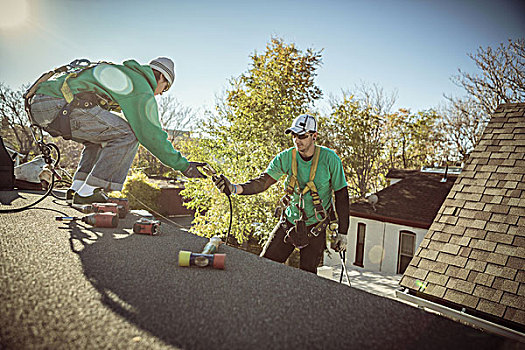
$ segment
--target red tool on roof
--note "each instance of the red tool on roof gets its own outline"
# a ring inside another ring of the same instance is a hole
[[[101,213],[95,213],[82,217],[55,217],[56,221],[81,221],[95,227],[108,228],[114,228],[118,226],[118,215],[114,213],[108,212],[103,212]]]

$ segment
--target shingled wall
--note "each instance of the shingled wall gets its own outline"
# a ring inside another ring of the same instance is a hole
[[[525,103],[500,105],[492,117],[463,171],[456,181],[400,282],[401,286],[408,288],[413,294],[452,306],[464,307],[471,313],[523,331],[525,324],[525,117]]]

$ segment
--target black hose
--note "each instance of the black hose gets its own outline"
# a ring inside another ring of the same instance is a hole
[[[55,184],[56,185],[61,183],[67,185],[69,187],[70,187],[72,183],[70,181],[66,180],[58,180],[60,181],[56,181]],[[62,197],[60,197],[53,193],[50,194],[50,195],[55,198],[61,200],[65,199]]]
[[[19,208],[5,209],[0,209],[0,213],[13,213],[22,211],[28,209],[33,206],[39,203],[49,195],[52,191],[54,187],[55,181],[55,175],[53,172],[52,177],[51,184],[49,185],[47,190],[45,194],[36,201],[28,205]]]
[[[232,225],[233,211],[233,207],[231,197],[230,195],[227,195],[229,202],[230,214],[229,225],[226,238],[226,245],[228,245],[229,237],[231,231]]]

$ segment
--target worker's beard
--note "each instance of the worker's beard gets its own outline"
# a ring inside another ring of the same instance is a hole
[[[308,140],[297,140],[295,141],[295,145],[297,150],[303,157],[305,156],[307,157],[312,155],[315,146],[313,141],[311,138]]]

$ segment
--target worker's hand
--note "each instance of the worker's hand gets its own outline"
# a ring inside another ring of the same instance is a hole
[[[205,175],[199,171],[198,167],[202,167],[207,165],[207,163],[203,162],[189,162],[189,167],[184,171],[182,171],[182,174],[188,178],[206,178],[206,175]]]
[[[346,250],[347,240],[347,235],[345,234],[337,233],[333,238],[332,242],[331,243],[331,248],[337,252],[345,251]]]
[[[236,191],[235,185],[230,182],[225,176],[221,174],[220,176],[215,176],[214,175],[213,180],[216,186],[219,190],[228,196],[233,193],[235,195]]]

